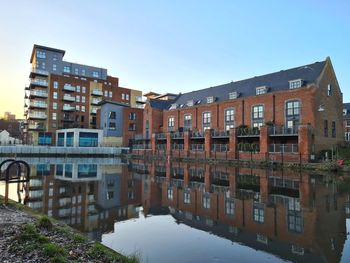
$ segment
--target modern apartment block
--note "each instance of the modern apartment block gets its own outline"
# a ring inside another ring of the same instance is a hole
[[[155,154],[163,154],[179,156],[190,156],[210,158],[219,156],[227,158],[239,159],[249,158],[264,159],[268,157],[274,159],[283,158],[293,160],[303,158],[306,162],[321,150],[340,144],[344,142],[342,107],[342,94],[330,58],[323,61],[248,79],[229,83],[192,92],[181,94],[172,101],[170,106],[162,111],[162,125],[156,125],[157,129],[152,129],[152,135],[147,144],[141,140],[135,148],[145,150]],[[155,126],[151,123],[144,125],[144,135],[147,135],[147,128]],[[158,118],[153,116],[143,119],[147,122]],[[152,99],[148,106],[152,108]]]
[[[107,69],[68,62],[63,60],[65,54],[64,50],[38,45],[34,45],[30,61],[31,65],[30,78],[30,83],[25,89],[25,113],[26,119],[25,138],[25,142],[30,144],[49,145],[54,144],[55,131],[58,129],[73,128],[97,128],[96,115],[101,100],[105,99],[130,105],[136,107],[136,102],[143,92],[126,88],[119,87],[119,79],[108,75]]]

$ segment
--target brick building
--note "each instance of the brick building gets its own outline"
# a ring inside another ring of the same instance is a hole
[[[350,103],[345,103],[343,104],[343,108],[344,128],[344,136],[346,142],[350,141]]]
[[[68,62],[62,59],[66,51],[62,50],[38,45],[34,45],[30,61],[31,65],[30,79],[30,83],[25,89],[25,114],[26,118],[25,141],[31,144],[47,145],[54,144],[54,134],[57,129],[68,128],[96,128],[96,113],[99,108],[98,104],[102,99],[106,99],[117,102],[123,103],[135,107],[137,98],[143,95],[140,91],[119,87],[119,79],[108,75],[106,69]]]
[[[168,108],[157,112],[159,122],[162,114],[162,124],[156,125],[157,128],[152,130],[152,134],[150,152],[170,155],[216,157],[220,155],[231,158],[245,158],[247,154],[256,159],[261,158],[279,159],[283,153],[286,159],[295,160],[302,157],[306,161],[323,149],[327,149],[344,142],[342,111],[342,95],[330,58],[324,61],[230,83],[182,94],[175,98]],[[144,135],[148,127],[154,127],[152,122],[147,126],[144,122]]]

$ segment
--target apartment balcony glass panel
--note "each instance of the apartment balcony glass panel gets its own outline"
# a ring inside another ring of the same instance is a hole
[[[46,119],[47,117],[47,115],[43,112],[37,112],[33,111],[35,112],[29,112],[28,117],[28,119]]]
[[[68,104],[64,104],[63,107],[63,111],[75,111],[75,107]]]
[[[46,109],[47,107],[47,103],[42,101],[30,101],[29,106],[29,108],[39,108]]]
[[[38,90],[31,90],[29,96],[29,98],[33,98],[37,97],[42,98],[46,98],[48,97],[48,93],[46,91]]]
[[[44,130],[45,128],[44,124],[40,123],[30,123],[28,126],[28,130]]]
[[[91,102],[92,105],[98,105],[99,104],[101,100],[97,99],[92,99]]]
[[[66,91],[70,91],[74,92],[76,89],[76,87],[69,84],[65,84],[63,87],[63,90]]]
[[[72,95],[65,94],[63,97],[63,101],[66,101],[75,102],[75,96],[70,96]]]
[[[46,80],[42,79],[32,79],[30,82],[30,87],[28,88],[32,88],[36,86],[45,87],[46,87],[48,86],[48,82]]]
[[[91,94],[95,96],[103,96],[103,92],[102,91],[97,89],[93,89]]]
[[[32,68],[30,74],[30,76],[28,77],[33,78],[37,76],[48,76],[49,74],[49,72],[45,70],[34,68]]]

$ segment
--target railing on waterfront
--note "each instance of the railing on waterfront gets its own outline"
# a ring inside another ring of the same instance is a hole
[[[272,153],[298,153],[298,145],[296,144],[270,144],[269,147],[269,152]]]
[[[287,136],[298,135],[298,127],[289,127],[291,128],[285,127],[279,127],[273,126],[268,128],[268,134],[272,136],[277,135],[282,135]]]
[[[204,151],[204,144],[191,144],[190,146],[190,150],[193,151]]]
[[[228,144],[212,144],[211,147],[211,151],[218,152],[227,152],[229,149]]]

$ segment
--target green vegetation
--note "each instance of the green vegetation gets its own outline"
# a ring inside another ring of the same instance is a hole
[[[115,252],[112,250],[98,243],[96,243],[89,249],[87,253],[91,259],[98,259],[104,261],[102,262],[107,262],[120,261],[128,263],[135,263],[139,262],[138,256],[135,255],[130,257],[120,256],[116,257]]]

